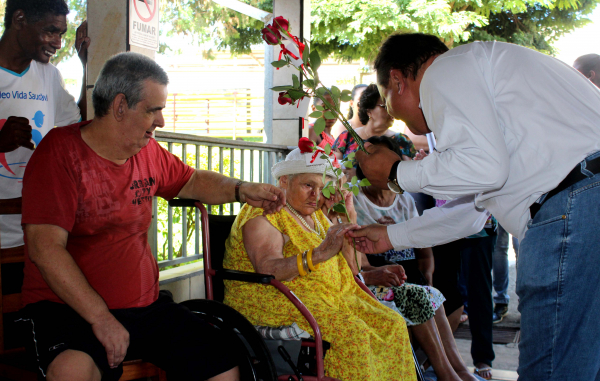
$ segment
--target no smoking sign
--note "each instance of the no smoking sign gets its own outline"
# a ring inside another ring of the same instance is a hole
[[[158,51],[159,43],[159,0],[129,0],[129,44]]]

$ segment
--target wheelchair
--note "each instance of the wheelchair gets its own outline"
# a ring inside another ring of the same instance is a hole
[[[282,283],[270,275],[223,269],[222,264],[225,252],[225,242],[230,232],[236,216],[210,215],[202,203],[194,200],[174,199],[168,202],[170,207],[195,207],[199,210],[202,229],[203,259],[205,283],[205,299],[188,300],[180,303],[199,315],[208,322],[219,329],[242,348],[244,357],[240,369],[242,380],[263,381],[334,381],[338,380],[324,375],[324,355],[330,344],[323,340],[317,321],[303,303]],[[312,328],[314,335],[313,339],[291,340],[275,340],[265,339],[245,317],[232,308],[222,303],[224,296],[224,280],[231,280],[256,283],[277,288],[301,313]],[[413,350],[413,357],[418,381],[424,381],[421,369]],[[357,282],[368,294],[372,295],[369,289],[357,278]]]

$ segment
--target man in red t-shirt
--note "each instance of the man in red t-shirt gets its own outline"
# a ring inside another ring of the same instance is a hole
[[[238,201],[264,208],[267,213],[279,210],[285,205],[285,195],[277,188],[267,184],[246,183],[209,171],[194,170],[158,145],[153,136],[154,128],[165,126],[162,113],[167,97],[167,75],[153,60],[135,53],[122,53],[107,61],[96,83],[93,94],[95,116],[93,120],[50,131],[35,151],[25,172],[23,192],[23,220],[27,251],[23,289],[24,316],[21,320],[32,324],[31,352],[36,356],[41,374],[49,379],[88,380],[118,380],[122,372],[121,364],[126,354],[149,361],[166,370],[169,380],[239,380],[237,350],[220,333],[188,310],[178,305],[158,287],[158,267],[151,253],[147,239],[153,196],[192,198],[213,205]]]

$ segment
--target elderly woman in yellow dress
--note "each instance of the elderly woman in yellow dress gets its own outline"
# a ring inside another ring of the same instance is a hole
[[[417,380],[405,322],[399,314],[384,306],[360,288],[353,278],[359,272],[353,250],[345,237],[346,232],[358,227],[351,223],[331,223],[317,206],[323,185],[323,173],[329,166],[325,164],[310,164],[311,154],[296,149],[289,154],[285,161],[275,164],[271,171],[286,194],[287,206],[279,212],[264,216],[262,209],[246,205],[241,209],[226,243],[224,267],[228,269],[271,274],[290,288],[311,312],[319,324],[324,339],[332,345],[325,356],[325,371],[327,376],[349,381],[367,380],[378,381]],[[313,332],[296,307],[273,287],[226,280],[225,303],[239,311],[254,324],[275,327],[297,323],[304,331]],[[333,179],[333,172],[328,173]]]

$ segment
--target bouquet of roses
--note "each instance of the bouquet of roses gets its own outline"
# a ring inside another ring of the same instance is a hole
[[[295,105],[296,101],[304,99],[305,97],[318,98],[322,101],[323,106],[319,105],[315,106],[316,110],[308,116],[316,119],[313,127],[317,136],[323,132],[326,124],[325,119],[338,119],[344,126],[357,143],[360,149],[366,152],[362,140],[353,129],[340,110],[341,102],[347,102],[351,100],[351,92],[347,90],[342,91],[334,85],[328,90],[320,80],[317,71],[321,64],[321,58],[316,50],[311,51],[308,41],[303,42],[291,33],[289,21],[279,15],[261,31],[264,41],[271,45],[279,45],[281,49],[277,60],[270,64],[278,69],[282,67],[292,67],[298,70],[300,77],[293,73],[291,85],[272,87],[273,91],[279,92],[278,102],[282,105],[288,104]],[[291,43],[297,50],[298,56],[285,46]],[[324,96],[330,94],[333,104]]]

